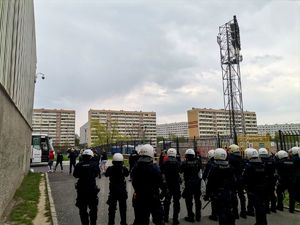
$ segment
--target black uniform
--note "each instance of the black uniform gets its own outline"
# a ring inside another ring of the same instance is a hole
[[[166,183],[163,179],[161,172],[159,168],[155,163],[154,165],[151,157],[141,156],[138,161],[131,173],[132,180],[132,184],[135,192],[133,196],[133,205],[135,213],[135,218],[134,225],[149,225],[149,220],[150,214],[152,214],[154,225],[160,225],[164,224],[163,215],[163,211],[162,206],[160,200],[160,188],[162,191],[163,195],[167,195],[167,187]]]
[[[240,202],[240,216],[244,218],[246,218],[246,199],[244,193],[244,185],[242,181],[242,175],[244,168],[244,161],[241,156],[235,153],[230,153],[228,159],[229,163],[233,169],[235,177],[236,177],[236,189],[237,193],[235,196],[236,198],[234,202],[234,214],[236,218],[239,218],[238,209],[238,202],[237,195],[238,195]]]
[[[205,182],[207,180],[212,168],[214,164],[214,157],[213,157],[209,159],[204,170],[203,175],[202,177]],[[211,216],[210,214],[209,219],[217,221],[218,220],[217,213],[216,203],[215,198],[211,198],[210,201],[211,199]]]
[[[255,210],[256,221],[256,225],[267,225],[266,210],[267,191],[268,192],[266,181],[267,179],[267,173],[263,162],[258,158],[254,158],[249,160],[245,167],[245,170],[243,175],[244,183],[245,181],[246,190],[250,199],[252,200]]]
[[[178,217],[178,215],[180,211],[180,200],[181,196],[180,185],[181,181],[180,174],[180,161],[179,163],[176,157],[171,157],[169,156],[167,161],[163,162],[161,166],[161,171],[165,178],[168,186],[169,194],[169,195],[165,197],[164,206],[164,218],[165,222],[168,222],[169,215],[169,211],[172,197],[173,197],[173,224],[179,224]]]
[[[267,187],[268,193],[267,191],[266,207],[267,213],[270,213],[270,209],[272,212],[276,212],[276,203],[275,188],[276,184],[275,169],[275,165],[274,161],[271,157],[267,156],[268,157],[261,157],[262,162],[264,163],[267,175],[267,179],[266,181]],[[271,207],[270,205],[271,202]]]
[[[92,161],[87,156],[83,156],[83,161],[78,163],[75,167],[73,175],[75,178],[79,178],[76,184],[77,194],[76,205],[79,209],[80,216],[82,225],[96,225],[97,216],[98,202],[98,197],[97,195],[100,189],[97,187],[95,178],[99,175],[100,171],[96,163]],[[88,206],[90,210],[88,214],[87,210]]]
[[[294,167],[294,171],[292,180],[293,194],[293,198],[296,201],[300,202],[300,170],[300,160],[299,156],[295,156],[293,157]]]
[[[184,177],[185,189],[184,187],[183,193],[182,195],[185,199],[188,215],[185,219],[186,221],[193,222],[195,221],[195,215],[196,213],[196,220],[200,222],[201,216],[201,199],[200,201],[201,193],[201,179],[199,175],[201,168],[201,161],[200,161],[192,155],[187,155],[186,161],[182,162],[181,169],[181,173],[183,173]],[[193,198],[195,202],[195,214],[194,215],[193,208]]]
[[[130,155],[129,158],[129,171],[131,172],[137,161],[139,157],[139,156],[136,150],[133,150]]]
[[[56,160],[55,171],[56,171],[58,165],[60,164],[61,170],[63,170],[63,164],[62,166],[63,158],[63,154],[61,152],[57,152],[57,156]]]
[[[121,225],[127,225],[126,220],[126,212],[127,208],[126,201],[128,197],[126,189],[126,184],[125,179],[129,174],[129,173],[128,169],[124,166],[123,167],[123,162],[114,162],[113,160],[113,166],[108,167],[105,173],[105,177],[109,177],[110,181],[109,187],[110,191],[107,203],[109,206],[109,220],[108,225],[114,225],[115,215],[116,210],[117,206],[117,202],[119,202],[119,206],[121,221]]]
[[[291,159],[283,158],[285,159],[278,160],[276,163],[276,167],[279,178],[278,179],[278,183],[276,192],[277,196],[277,209],[281,211],[283,211],[283,203],[284,193],[287,189],[288,190],[290,198],[289,199],[289,206],[290,212],[293,212],[295,207],[295,201],[293,197],[294,191],[293,193],[294,188],[292,184],[293,175],[294,171],[294,163]]]
[[[235,200],[236,185],[236,181],[233,170],[229,165],[228,161],[223,161],[215,160],[212,165],[211,170],[208,176],[208,180],[206,188],[206,194],[205,199],[210,199],[215,202],[216,206],[216,212],[219,218],[219,225],[235,225],[235,219],[233,209],[233,204]]]
[[[70,160],[69,170],[69,174],[73,173],[72,172],[72,167],[76,168],[75,167],[76,163],[76,159],[78,156],[78,152],[75,150],[69,150],[68,153],[69,153],[68,157]]]

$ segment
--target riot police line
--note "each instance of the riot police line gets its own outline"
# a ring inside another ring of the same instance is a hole
[[[249,216],[255,216],[256,220],[255,225],[267,225],[267,214],[284,210],[283,200],[286,189],[289,194],[289,213],[295,213],[295,201],[300,202],[300,147],[294,147],[288,152],[279,150],[273,158],[265,148],[258,149],[248,148],[244,151],[245,158],[241,156],[240,148],[236,145],[230,145],[228,152],[221,148],[208,151],[209,160],[202,174],[202,165],[201,158],[196,155],[194,149],[186,149],[185,154],[185,160],[181,161],[175,148],[168,149],[165,156],[161,159],[159,165],[154,162],[154,149],[150,144],[144,144],[138,152],[134,151],[129,158],[129,170],[123,164],[124,159],[122,154],[118,153],[113,154],[112,166],[107,168],[105,175],[110,181],[109,185],[108,208],[108,225],[114,225],[115,215],[118,202],[121,221],[121,225],[127,225],[126,213],[127,209],[126,201],[128,197],[126,186],[126,177],[130,176],[134,192],[132,199],[132,204],[134,212],[134,220],[133,225],[148,225],[152,215],[152,221],[155,225],[172,224],[179,224],[180,199],[184,198],[187,211],[184,220],[192,223],[201,221],[201,210],[210,203],[211,211],[209,219],[218,221],[220,225],[234,225],[237,218],[245,219]],[[93,159],[93,152],[89,148],[82,153],[81,160],[76,166],[73,174],[75,178],[79,178],[76,184],[77,195],[76,204],[79,210],[82,225],[96,225],[97,218],[98,198],[99,189],[96,184],[96,177],[100,176],[99,165]],[[204,180],[206,187],[205,194],[201,192],[201,184]],[[169,215],[171,201],[173,201],[173,215]],[[201,194],[207,203],[202,208]]]

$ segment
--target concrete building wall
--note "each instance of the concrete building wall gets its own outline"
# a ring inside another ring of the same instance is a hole
[[[188,123],[186,122],[173,122],[175,123],[158,124],[156,127],[157,133],[157,137],[161,137],[168,138],[173,135],[177,136],[178,137],[188,137]]]
[[[33,0],[0,0],[0,217],[22,181],[29,168],[31,147],[31,120],[34,96],[34,82],[36,70],[36,50],[34,12]]]
[[[89,131],[89,123],[87,122],[82,126],[80,128],[80,144],[86,144],[88,143]]]
[[[292,132],[295,131],[299,131],[300,129],[300,123],[288,123],[284,124],[272,124],[258,125],[258,133],[263,135],[268,134],[269,134],[273,137],[275,137],[275,133],[278,132],[280,131],[278,130],[284,131],[288,131]]]

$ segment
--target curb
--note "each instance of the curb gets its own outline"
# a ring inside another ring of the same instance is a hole
[[[52,196],[51,187],[50,189],[50,184],[48,176],[48,173],[44,173],[46,174],[46,181],[47,185],[48,197],[50,205],[50,210],[51,214],[52,222],[53,225],[58,225],[57,216],[54,203]]]

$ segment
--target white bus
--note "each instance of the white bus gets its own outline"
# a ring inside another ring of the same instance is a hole
[[[50,137],[46,134],[34,134],[33,132],[32,136],[31,153],[31,164],[37,163],[48,162],[49,158],[49,152],[52,148],[53,151],[54,149],[52,145],[52,141]]]

